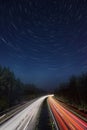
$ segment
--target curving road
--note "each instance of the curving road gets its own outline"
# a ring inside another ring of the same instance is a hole
[[[50,109],[53,115],[56,122],[57,126],[60,130],[87,130],[87,123],[81,119],[79,118],[68,110],[66,109],[64,109],[66,108],[59,103],[61,102],[59,102],[52,97],[50,96],[48,99],[48,103],[50,107]]]
[[[38,99],[38,100],[34,102],[22,111],[20,112],[16,115],[10,119],[0,126],[0,130],[33,130],[35,126],[37,120],[37,116],[41,105],[43,103],[44,99],[48,97],[49,96],[44,96]]]

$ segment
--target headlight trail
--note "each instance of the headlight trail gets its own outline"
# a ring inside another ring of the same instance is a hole
[[[37,116],[42,103],[43,103],[43,101],[49,96],[44,96],[40,98],[35,101],[30,105],[20,112],[4,123],[0,126],[0,130],[33,130],[35,126],[35,124],[37,120]]]

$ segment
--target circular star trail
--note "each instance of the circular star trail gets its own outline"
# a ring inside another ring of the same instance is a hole
[[[39,0],[0,0],[0,63],[2,66],[6,66],[10,67],[12,71],[14,71],[15,75],[20,78],[23,82],[27,83],[28,82],[33,83],[31,82],[35,83],[40,86],[46,83],[51,82],[55,82],[60,83],[63,79],[64,81],[67,79],[72,75],[77,75],[83,72],[87,72],[87,1],[85,0],[44,0],[45,1]]]

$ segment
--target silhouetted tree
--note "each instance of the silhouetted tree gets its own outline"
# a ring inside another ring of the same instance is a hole
[[[85,74],[83,74],[77,77],[76,76],[72,76],[67,83],[62,83],[62,84],[58,86],[59,87],[55,89],[55,94],[59,96],[57,97],[64,97],[62,98],[67,99],[70,104],[74,104],[78,106],[83,107],[85,110],[85,108],[87,105],[87,73]]]
[[[16,79],[14,73],[9,70],[11,69],[4,67],[3,69],[0,65],[0,111],[1,111],[7,108],[19,103],[20,102],[25,99],[26,96],[28,100],[30,97],[34,97],[38,95],[39,95],[40,91],[35,85],[31,84],[25,84],[20,81],[20,79]]]

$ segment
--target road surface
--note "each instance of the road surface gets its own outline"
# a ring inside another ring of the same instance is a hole
[[[60,104],[60,102],[59,102],[52,97],[50,96],[48,99],[48,103],[50,107],[50,109],[53,115],[56,122],[56,126],[59,127],[56,129],[63,130],[87,130],[87,123],[72,113]]]
[[[47,96],[44,96],[38,99],[38,100],[34,102],[22,111],[18,113],[18,114],[14,116],[6,122],[0,126],[0,130],[33,130],[34,129],[37,118],[38,113],[41,105],[43,102],[46,97],[47,99]]]
[[[16,115],[20,112],[26,108],[31,104],[37,100],[39,98],[36,98],[30,101],[28,101],[23,104],[19,104],[18,106],[14,106],[14,107],[7,110],[8,111],[3,112],[3,115],[0,116],[0,126],[2,124],[11,118]]]

